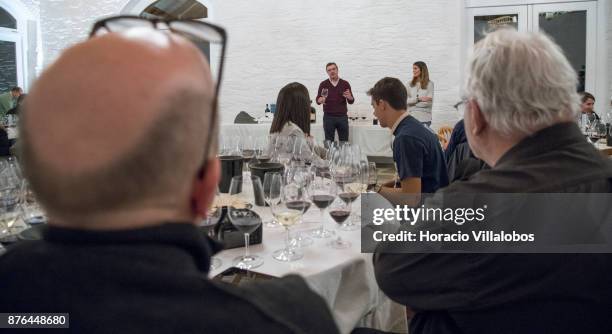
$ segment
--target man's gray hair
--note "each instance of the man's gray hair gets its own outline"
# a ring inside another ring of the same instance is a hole
[[[579,97],[576,91],[577,83],[577,74],[564,55],[560,47],[543,33],[524,33],[511,29],[502,29],[489,34],[474,46],[474,51],[468,62],[468,75],[464,89],[467,97],[476,100],[487,122],[502,135],[509,136],[518,134],[530,135],[539,130],[561,122],[568,122],[577,118],[579,111]]]

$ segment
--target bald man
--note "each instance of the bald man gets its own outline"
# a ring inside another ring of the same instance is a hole
[[[196,47],[181,37],[149,29],[133,29],[121,34],[113,33],[94,38],[70,48],[42,74],[32,91],[24,111],[22,129],[24,170],[38,199],[48,213],[49,223],[43,240],[15,246],[0,258],[0,312],[58,312],[70,314],[70,331],[77,333],[151,333],[264,332],[334,333],[337,329],[326,303],[296,275],[243,288],[221,285],[207,279],[211,255],[218,250],[218,246],[199,231],[195,224],[206,213],[219,178],[219,164],[215,157],[215,139],[207,143],[209,131],[217,132],[217,124],[211,124],[213,85],[208,65]],[[204,157],[204,145],[208,145],[208,156]]]

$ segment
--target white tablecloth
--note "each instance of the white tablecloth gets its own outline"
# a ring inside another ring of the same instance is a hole
[[[392,135],[388,128],[382,128],[378,125],[357,122],[349,124],[349,141],[360,146],[362,152],[369,156],[380,157],[392,157],[391,145],[392,139]],[[270,123],[256,124],[237,124],[221,124],[220,139],[221,144],[226,136],[239,136],[242,138],[248,138],[249,136],[253,138],[264,137],[269,135]],[[324,140],[324,133],[322,123],[311,124],[311,135],[322,143]]]
[[[10,127],[6,128],[8,139],[17,139],[19,136],[19,132],[17,127]]]
[[[337,231],[337,226],[327,214],[325,221],[326,227],[334,230],[353,244],[350,248],[339,250],[330,248],[327,244],[331,239],[315,239],[312,245],[301,249],[304,254],[303,258],[294,262],[280,262],[272,258],[273,252],[284,247],[285,230],[281,228],[263,228],[263,243],[249,248],[251,252],[262,257],[265,263],[252,271],[278,277],[293,273],[302,275],[312,289],[321,295],[327,302],[342,333],[349,333],[355,327],[366,327],[397,332],[407,332],[407,328],[405,307],[392,301],[382,293],[375,280],[371,254],[362,254],[360,250],[361,240],[359,231]],[[319,227],[320,212],[314,205],[304,216],[303,223],[292,227],[292,231],[308,231]],[[222,261],[221,267],[211,273],[212,277],[231,267],[233,258],[244,254],[244,247],[222,251],[217,257]],[[272,218],[269,208],[254,206],[254,210],[266,221]],[[359,199],[353,209],[353,212],[359,212]]]

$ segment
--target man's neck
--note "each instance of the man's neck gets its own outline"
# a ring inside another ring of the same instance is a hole
[[[122,230],[143,228],[158,225],[162,223],[185,222],[195,222],[193,217],[186,213],[181,213],[163,208],[153,208],[149,209],[119,211],[97,214],[94,216],[85,217],[79,216],[57,217],[50,213],[49,218],[50,225],[69,228],[98,231],[109,230]]]
[[[335,80],[330,78],[329,80],[330,82],[333,86],[337,86],[337,85],[339,82],[340,78],[338,76]]]
[[[390,129],[393,134],[397,128],[399,124],[402,120],[410,115],[408,111],[404,110],[397,110],[399,111],[395,111],[391,119],[390,120],[390,125],[389,129]]]
[[[496,139],[492,139],[487,140],[488,146],[488,152],[484,154],[480,158],[488,164],[489,166],[494,167],[503,156],[510,150],[521,142],[525,137],[512,137],[514,138]]]

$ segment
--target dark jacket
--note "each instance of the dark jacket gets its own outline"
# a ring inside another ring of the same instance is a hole
[[[416,313],[410,324],[411,334],[428,333],[612,333],[612,254],[376,254],[375,259],[376,276],[381,289],[391,298],[414,309]],[[612,163],[587,142],[575,124],[566,123],[547,128],[524,140],[507,152],[494,168],[477,173],[466,181],[454,183],[440,191],[447,194],[458,193],[599,192],[612,192]]]
[[[308,288],[303,279],[295,275],[268,281],[241,288],[212,281],[207,278],[211,255],[214,251],[214,244],[193,225],[172,223],[138,230],[106,232],[93,232],[54,228],[48,228],[43,241],[27,242],[17,245],[0,258],[0,279],[2,290],[0,301],[0,312],[61,312],[70,314],[70,332],[77,333],[337,333],[337,328],[327,305],[321,297]]]

